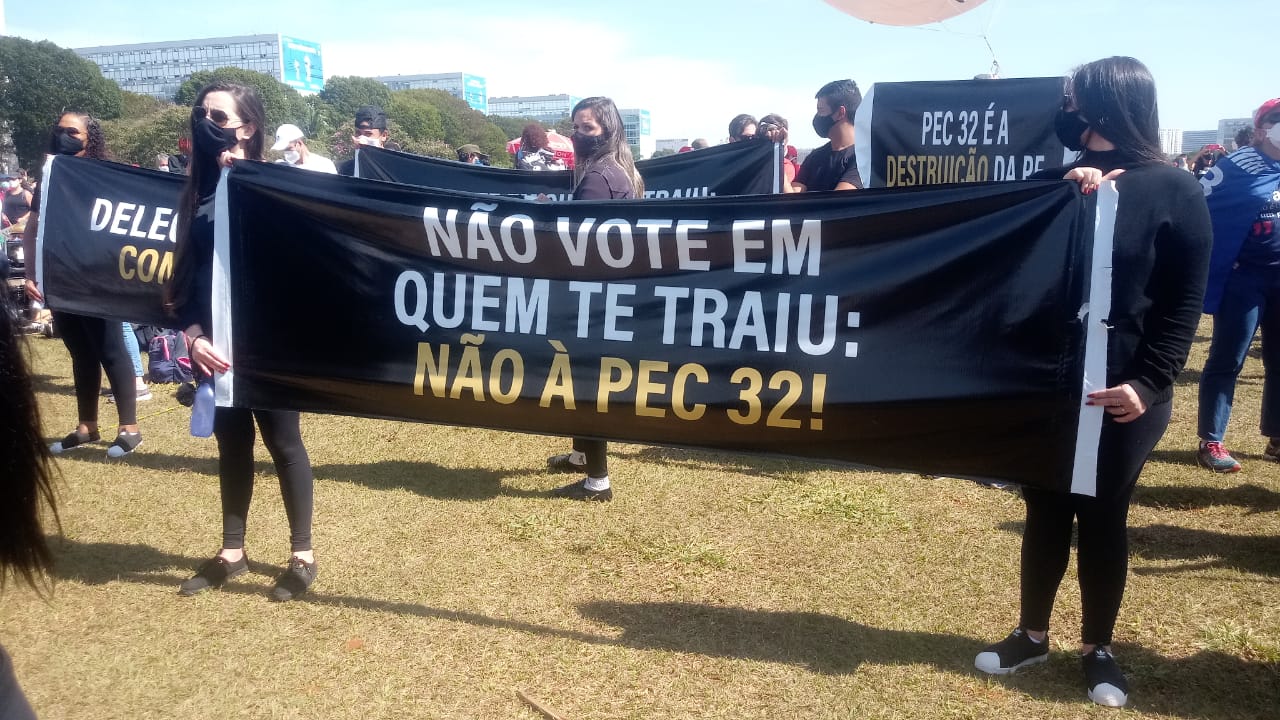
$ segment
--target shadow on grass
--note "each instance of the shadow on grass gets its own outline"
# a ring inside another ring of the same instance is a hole
[[[1250,514],[1280,511],[1280,493],[1255,485],[1243,485],[1226,488],[1214,486],[1183,487],[1179,486],[1160,486],[1154,487],[1139,485],[1134,493],[1134,503],[1147,507],[1178,510],[1195,510],[1216,506],[1234,506],[1247,509]]]
[[[1280,577],[1280,537],[1235,535],[1168,525],[1152,525],[1141,527],[1130,527],[1128,531],[1130,556],[1144,560],[1161,561],[1175,560],[1196,561],[1174,567],[1159,568],[1133,567],[1133,573],[1141,575],[1164,575],[1215,569],[1230,569],[1257,575]],[[1023,532],[1023,522],[1006,521],[996,525],[999,530],[1019,535]],[[1072,547],[1076,548],[1076,538],[1073,532]]]
[[[325,464],[312,466],[316,479],[359,484],[376,490],[405,489],[425,497],[449,500],[479,501],[501,496],[514,497],[546,497],[546,492],[514,489],[503,485],[502,480],[508,475],[489,470],[445,468],[428,462],[381,461],[359,464]],[[62,455],[59,459],[117,465],[123,463],[132,467],[160,471],[188,471],[218,477],[218,459],[148,452],[145,444],[136,452],[122,459],[112,459],[105,456],[106,443]],[[257,475],[275,476],[275,465],[267,460],[256,460],[254,468]]]
[[[987,643],[955,635],[878,629],[823,613],[763,611],[689,603],[640,603],[594,602],[578,607],[582,616],[623,630],[616,643],[637,649],[692,653],[718,657],[800,665],[822,674],[853,674],[863,662],[879,665],[930,665],[942,671],[975,676],[971,660]],[[1216,720],[1271,716],[1280,701],[1278,667],[1208,650],[1186,659],[1171,660],[1139,646],[1121,645],[1116,649],[1134,684],[1132,707],[1142,711]],[[991,679],[1040,700],[1087,703],[1080,662],[1071,652],[1054,652],[1050,664],[1000,679]]]
[[[311,591],[294,602],[409,616],[576,641],[586,644],[700,654],[713,657],[792,664],[823,674],[850,674],[863,663],[925,665],[960,675],[976,675],[970,663],[986,642],[948,634],[877,629],[824,613],[752,610],[695,603],[654,603],[590,602],[577,607],[583,618],[621,629],[621,635],[603,635],[419,604],[320,593]],[[1134,685],[1130,708],[1153,713],[1211,720],[1272,717],[1280,701],[1280,670],[1273,664],[1246,661],[1217,651],[1204,651],[1188,658],[1171,660],[1139,646],[1120,644],[1116,650]],[[202,559],[162,552],[150,546],[56,540],[56,578],[93,585],[121,581],[171,588],[174,602],[188,602],[176,596],[176,587]],[[996,681],[1039,700],[1086,704],[1078,662],[1071,653],[1055,652],[1048,664]],[[266,599],[262,581],[246,584],[235,580],[218,592]],[[251,561],[252,572],[272,577],[283,568]],[[186,567],[178,574],[166,571]]]
[[[336,463],[313,466],[317,478],[357,484],[377,490],[404,489],[425,497],[448,500],[479,501],[501,496],[510,497],[546,497],[546,492],[515,489],[502,484],[503,478],[516,473],[504,473],[486,469],[464,468],[446,468],[433,463],[389,460],[366,463]]]
[[[139,449],[123,458],[108,458],[105,454],[108,442],[104,442],[58,456],[59,461],[83,461],[118,466],[122,464],[142,469],[166,472],[179,471],[188,471],[218,477],[218,459],[211,457],[198,457],[150,452],[145,441],[147,431],[142,427],[144,442]],[[275,474],[274,466],[270,461],[255,461],[254,469],[256,474]]]
[[[1200,466],[1197,461],[1197,449],[1194,444],[1184,449],[1156,449],[1149,454],[1148,461],[1190,466],[1209,475],[1214,473]]]
[[[46,374],[33,374],[31,376],[34,389],[39,394],[51,394],[75,397],[75,392],[74,385],[59,381],[62,379]]]
[[[1185,560],[1198,562],[1169,568],[1134,568],[1136,574],[1160,575],[1211,569],[1230,569],[1253,574],[1280,577],[1280,536],[1256,536],[1238,535],[1166,525],[1129,528],[1131,555],[1148,560]]]

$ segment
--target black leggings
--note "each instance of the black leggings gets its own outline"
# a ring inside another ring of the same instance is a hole
[[[273,411],[218,407],[215,413],[214,432],[218,442],[220,480],[223,516],[223,547],[229,549],[243,549],[247,518],[254,488],[254,418],[262,432],[263,441],[275,464],[290,529],[291,551],[311,551],[311,532],[313,513],[313,475],[308,456],[301,437],[299,412]]]
[[[1078,522],[1077,559],[1082,605],[1081,643],[1110,645],[1125,587],[1127,571],[1127,514],[1131,496],[1146,459],[1164,433],[1170,419],[1171,401],[1153,405],[1136,421],[1124,424],[1105,419],[1098,448],[1097,497],[1064,494],[1029,488],[1022,489],[1027,509],[1021,556],[1021,628],[1047,632],[1056,592],[1068,566],[1073,519]]]
[[[578,438],[573,438],[572,450],[584,453],[585,457],[587,476],[594,478],[603,478],[608,475],[607,460],[607,441]]]
[[[71,358],[74,384],[80,423],[96,423],[98,419],[98,407],[102,373],[104,368],[114,397],[120,425],[135,425],[137,400],[133,365],[125,347],[120,322],[55,311],[52,314],[54,324],[62,338]]]

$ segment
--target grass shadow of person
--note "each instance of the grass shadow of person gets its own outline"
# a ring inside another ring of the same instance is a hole
[[[709,656],[798,665],[821,674],[851,674],[862,664],[930,665],[942,671],[986,678],[973,668],[973,658],[989,642],[940,633],[879,629],[827,614],[811,612],[769,611],[674,602],[652,603],[594,602],[578,606],[582,616],[623,630],[616,642],[636,649],[695,653]],[[1171,660],[1140,646],[1123,644],[1117,647],[1123,665],[1133,680],[1135,696],[1131,707],[1158,713],[1213,720],[1271,716],[1266,713],[1277,706],[1276,666],[1207,650],[1189,658]],[[1009,676],[988,678],[1039,700],[1088,704],[1080,662],[1074,651],[1054,651],[1048,664]],[[1213,687],[1204,688],[1206,676],[1214,678]]]
[[[404,489],[425,497],[445,500],[476,501],[486,500],[501,496],[533,498],[546,496],[545,492],[512,488],[503,483],[503,479],[515,474],[486,469],[445,467],[428,462],[391,460],[363,463],[331,463],[315,465],[313,469],[317,478],[361,485],[378,490]]]
[[[146,545],[113,543],[85,543],[64,538],[51,538],[56,558],[52,573],[56,579],[91,585],[102,585],[114,582],[124,582],[170,588],[177,602],[185,601],[176,595],[178,588],[206,558],[195,558],[166,552]],[[323,593],[322,577],[317,581],[318,587],[292,601],[343,609],[352,608],[374,612],[442,620],[568,639],[593,644],[616,644],[613,639],[602,635],[495,617],[453,608],[436,608],[425,605]],[[241,596],[260,596],[265,603],[270,585],[259,578],[248,579],[242,576],[228,582],[222,589],[208,591]],[[251,560],[249,564],[251,573],[272,579],[283,570],[283,566]]]
[[[201,457],[151,452],[146,444],[123,458],[108,458],[105,453],[109,440],[104,436],[104,442],[80,449],[73,450],[57,456],[58,462],[71,461],[80,461],[118,466],[123,463],[136,468],[166,472],[176,472],[187,471],[217,477],[219,462],[216,457]],[[255,474],[275,473],[274,465],[268,460],[255,460],[254,468]]]
[[[1129,532],[1131,556],[1147,560],[1167,561],[1171,560],[1198,561],[1192,565],[1164,568],[1134,568],[1136,574],[1167,574],[1214,568],[1224,568],[1257,575],[1280,577],[1280,536],[1260,536],[1238,535],[1167,525],[1151,525],[1130,528]]]
[[[579,605],[578,612],[587,619],[623,630],[617,642],[632,648],[693,653],[709,656],[798,665],[820,674],[851,674],[864,662],[932,665],[943,670],[967,673],[982,643],[972,639],[937,633],[881,630],[831,615],[817,612],[773,611],[677,602],[641,603],[598,601]]]
[[[45,374],[32,373],[31,377],[33,388],[39,394],[49,394],[75,397],[75,389],[73,384],[61,382],[62,378]]]
[[[1244,508],[1251,514],[1280,511],[1280,493],[1252,484],[1224,488],[1216,486],[1146,486],[1139,484],[1134,493],[1134,503],[1146,507],[1179,510],[1197,510],[1215,506],[1232,506]]]
[[[695,653],[716,657],[795,664],[823,674],[853,674],[862,663],[928,665],[947,672],[973,676],[972,658],[988,642],[948,634],[877,629],[825,613],[757,610],[692,603],[631,603],[599,600],[577,607],[584,618],[622,629],[619,637],[485,615],[460,609],[323,593],[322,585],[293,602],[422,618],[601,645]],[[1280,669],[1273,663],[1250,661],[1216,651],[1203,651],[1187,658],[1170,660],[1141,646],[1120,643],[1116,649],[1135,686],[1131,708],[1164,715],[1221,720],[1274,717],[1274,708],[1280,705]],[[55,539],[56,562],[53,573],[56,578],[93,585],[121,582],[141,583],[171,589],[177,603],[176,589],[203,558],[193,558],[138,544],[90,543]],[[1041,700],[1086,703],[1078,662],[1072,652],[1055,652],[1048,664],[1008,677],[992,680]],[[237,580],[217,592],[243,597],[255,596],[266,602],[267,583]],[[272,578],[281,567],[251,562],[255,574]]]

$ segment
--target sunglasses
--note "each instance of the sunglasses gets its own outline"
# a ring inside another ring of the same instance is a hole
[[[1280,112],[1275,113],[1270,113],[1262,117],[1259,124],[1280,124]]]
[[[228,114],[221,110],[217,109],[208,109],[201,106],[193,108],[193,116],[199,120],[207,116],[211,121],[220,126],[224,127],[233,120]]]

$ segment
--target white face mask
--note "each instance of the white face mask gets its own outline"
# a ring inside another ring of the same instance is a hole
[[[285,150],[283,154],[285,160],[290,164],[297,164],[301,157],[300,153],[298,151],[290,149],[291,150]]]
[[[1275,124],[1267,131],[1266,136],[1271,143],[1276,147],[1280,147],[1280,123]]]
[[[356,142],[359,144],[380,147],[383,145],[383,140],[376,138],[362,135],[356,137]]]

